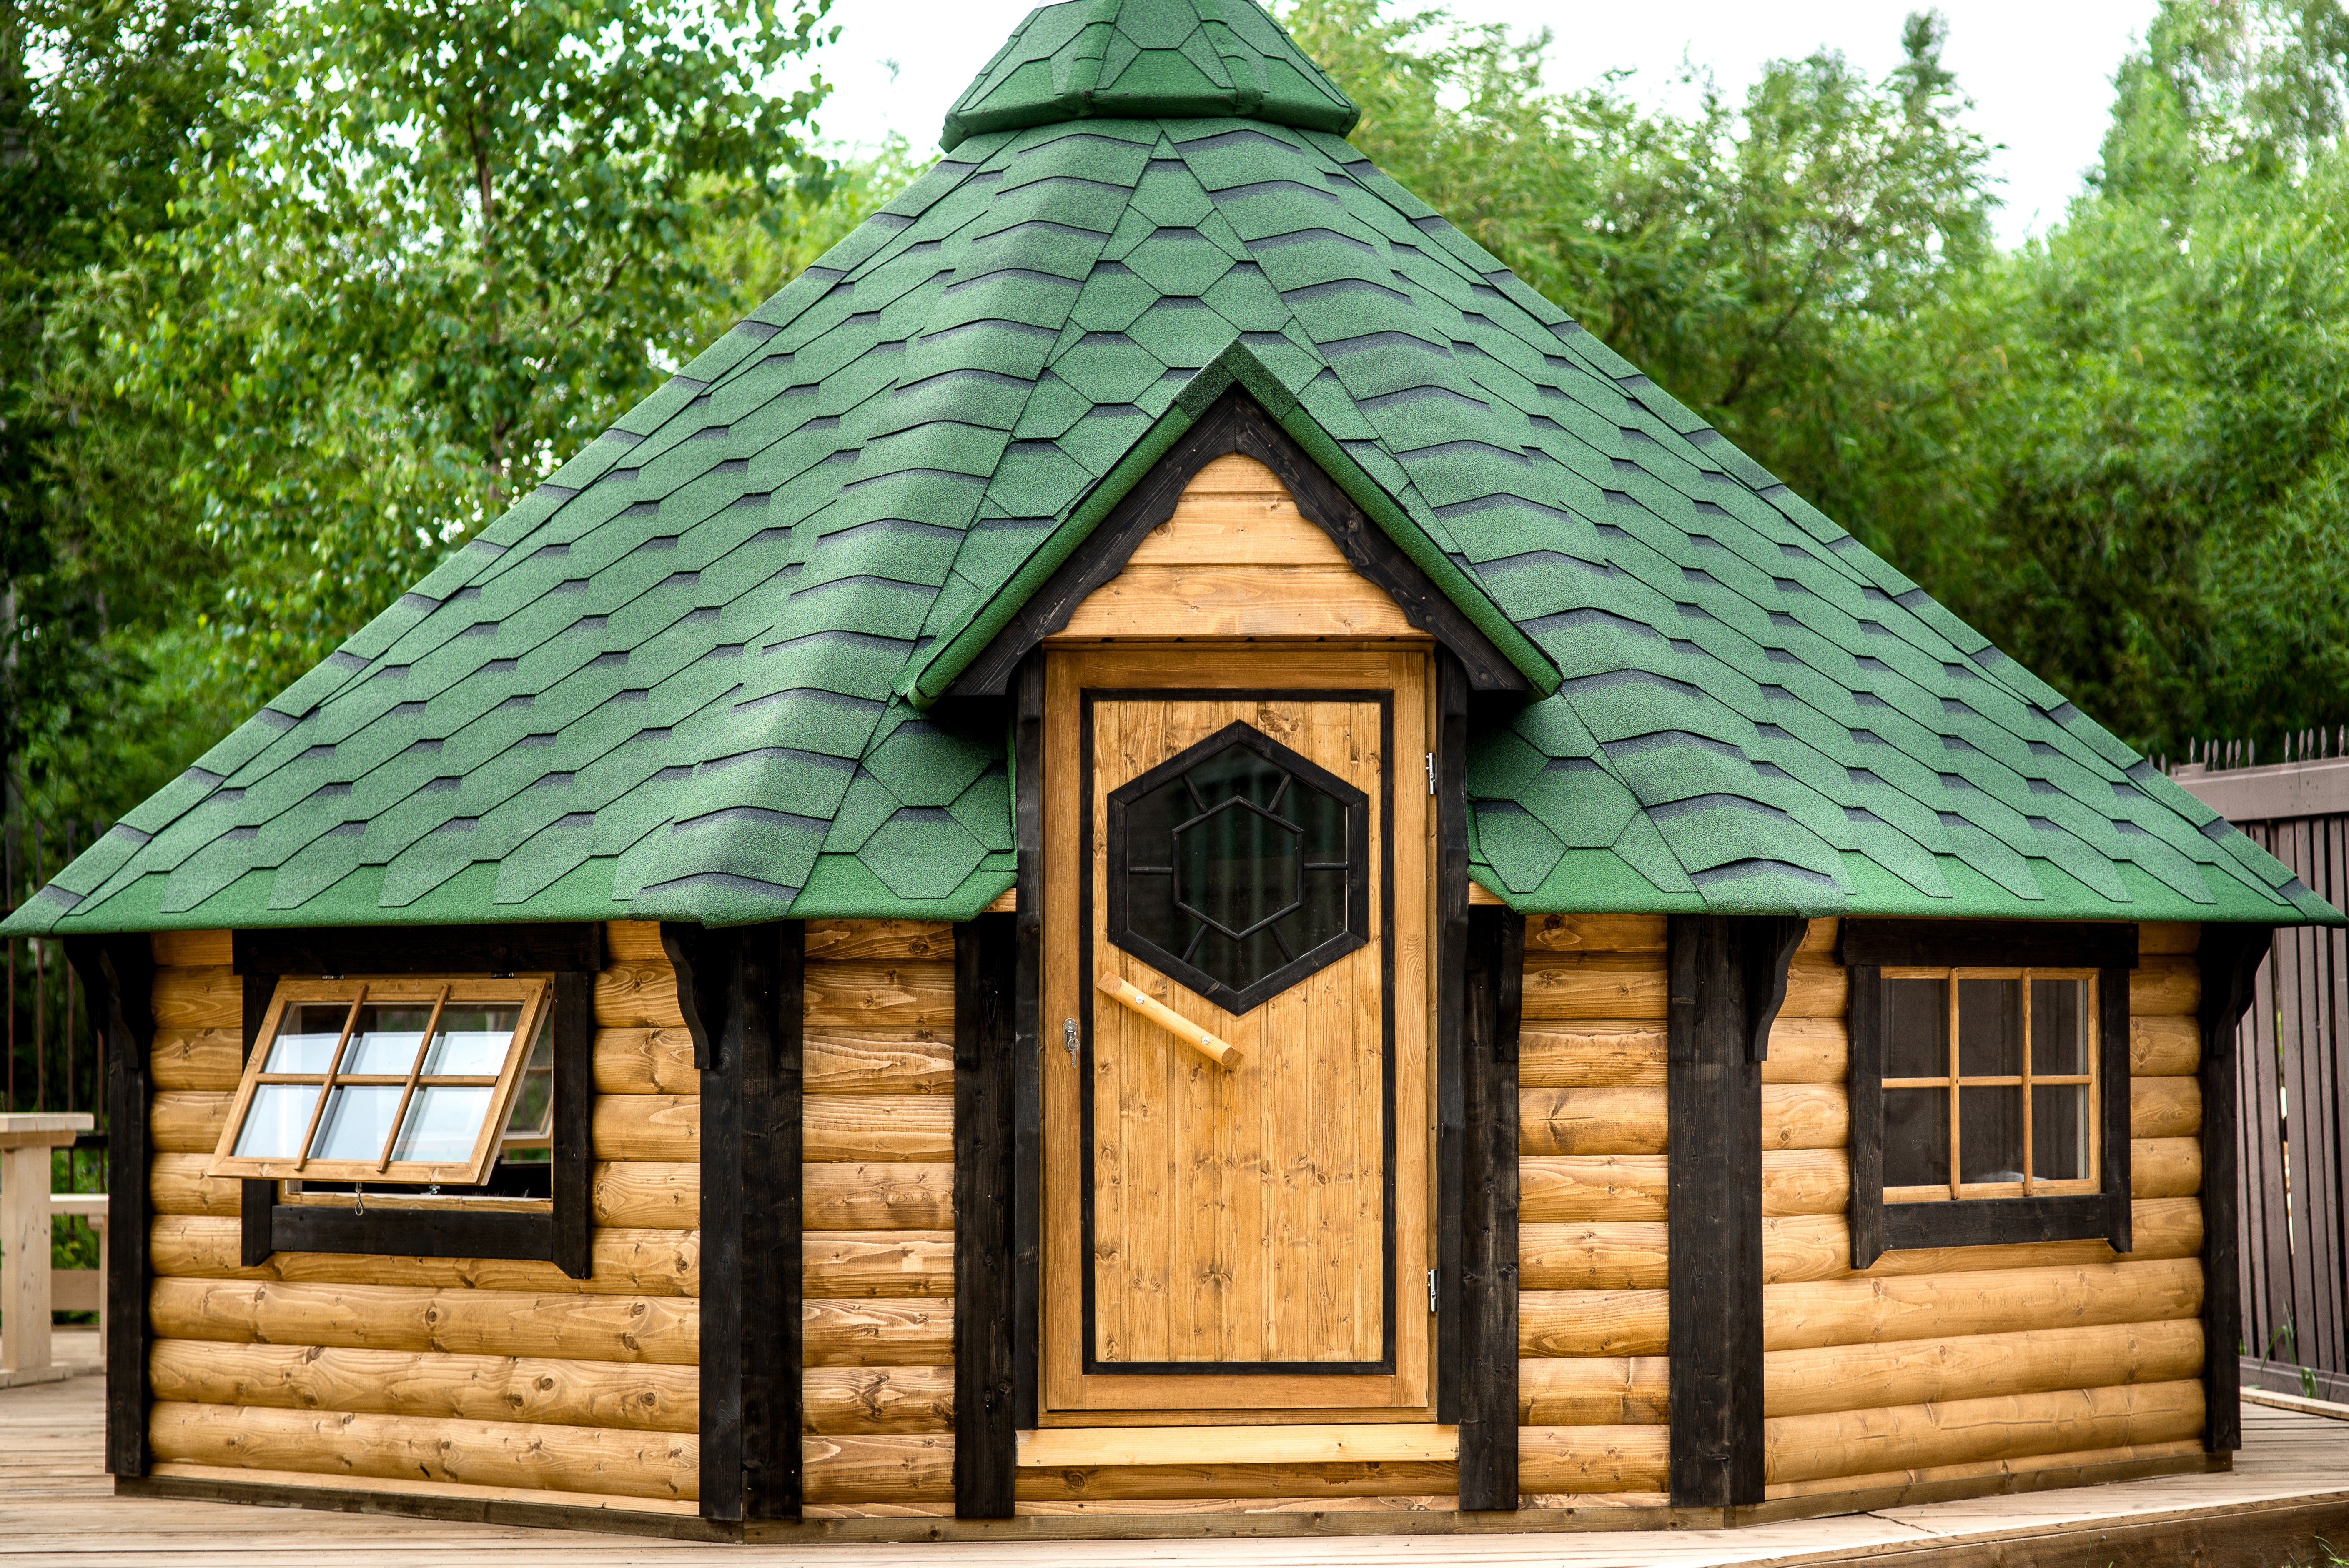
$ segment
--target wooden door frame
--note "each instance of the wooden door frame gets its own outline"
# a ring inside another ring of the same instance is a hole
[[[1023,1140],[1015,1233],[1019,1349],[1014,1356],[1016,1408],[1022,1426],[1435,1420],[1439,1324],[1412,1315],[1417,1292],[1402,1289],[1407,1253],[1413,1268],[1436,1265],[1444,1247],[1437,1230],[1454,1181],[1441,1166],[1437,1108],[1456,1097],[1444,1083],[1444,1003],[1458,993],[1438,972],[1440,909],[1436,809],[1393,832],[1388,847],[1398,863],[1386,878],[1392,903],[1384,923],[1389,962],[1408,967],[1400,921],[1425,923],[1416,962],[1420,1016],[1405,1021],[1389,994],[1388,1009],[1397,1019],[1399,1047],[1390,1055],[1397,1108],[1388,1118],[1395,1154],[1389,1180],[1426,1187],[1411,1233],[1397,1227],[1396,1253],[1384,1262],[1385,1284],[1395,1294],[1387,1326],[1395,1333],[1395,1363],[1375,1404],[1361,1399],[1324,1406],[1231,1408],[1171,1401],[1045,1409],[1045,1060],[1055,1042],[1044,1039],[1046,974],[1041,890],[1048,886],[1045,792],[1046,754],[1066,750],[1078,738],[1046,744],[1045,722],[1052,707],[1038,656],[1032,687],[1024,670],[1016,730],[1022,743],[1016,786],[1021,859],[1019,906],[1023,922],[1020,984],[1036,987],[1022,1000],[1022,1068],[1018,1120]],[[1384,782],[1397,806],[1415,793],[1400,788],[1396,748],[1436,749],[1439,674],[1425,645],[1367,645],[1181,644],[1188,667],[1165,668],[1166,650],[1134,643],[1053,652],[1071,671],[1105,670],[1097,686],[1144,691],[1277,691],[1296,699],[1392,688],[1398,722],[1384,759]],[[1420,1088],[1409,1091],[1400,1077],[1402,1034],[1413,1036]],[[1088,676],[1072,673],[1075,693],[1087,688]],[[1081,703],[1072,699],[1071,719],[1081,723]],[[1456,893],[1464,917],[1465,884]],[[1217,665],[1235,673],[1217,680]]]

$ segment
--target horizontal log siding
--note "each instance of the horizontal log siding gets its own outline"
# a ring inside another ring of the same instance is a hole
[[[2141,964],[2131,978],[2130,1081],[2134,1253],[2118,1257],[2101,1240],[1889,1252],[1862,1274],[1848,1269],[1847,1118],[1819,1099],[1806,1101],[1800,1120],[1808,1140],[1798,1153],[1776,1141],[1765,1106],[1765,1473],[1773,1500],[1922,1480],[1980,1479],[1989,1487],[2021,1470],[2198,1453],[2202,1422],[2200,1124],[2194,925],[2141,926]],[[1572,1387],[1554,1398],[1600,1409],[1606,1390]],[[1559,1196],[1571,1204],[1599,1176],[1562,1175]],[[1842,1097],[1841,1066],[1813,1090]],[[1773,1034],[1773,1068],[1786,1024]]]
[[[1613,1502],[1664,1503],[1668,1486],[1667,1288],[1669,1283],[1666,923],[1662,917],[1547,915],[1527,921],[1519,1053],[1520,1153],[1519,1487],[1523,1506],[1571,1506],[1601,1494]]]
[[[809,1518],[917,1511],[951,1514],[953,1435],[953,927],[911,920],[806,923],[803,1145],[804,1350],[802,1461]]]
[[[670,970],[652,925],[608,926],[607,965],[595,985],[592,1274],[574,1281],[549,1263],[279,1252],[258,1268],[239,1265],[239,1183],[204,1176],[242,1068],[242,981],[231,972],[227,933],[185,933],[157,936],[150,1189],[154,1203],[150,1439],[157,1460],[294,1476],[423,1480],[460,1496],[471,1489],[516,1488],[678,1503],[696,1498],[698,1359],[698,1081]]]

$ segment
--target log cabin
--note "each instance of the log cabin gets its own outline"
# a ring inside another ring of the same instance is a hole
[[[1723,438],[1350,146],[1357,109],[1251,0],[1069,0],[1034,12],[956,105],[931,170],[62,872],[5,929],[61,940],[98,1001],[109,1059],[112,1204],[106,1458],[123,1491],[742,1540],[1655,1528],[2221,1468],[2238,1441],[2233,1029],[2273,927],[2342,919],[2278,863]]]

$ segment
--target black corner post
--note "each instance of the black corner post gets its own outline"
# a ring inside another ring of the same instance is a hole
[[[1798,918],[1677,915],[1669,923],[1668,1109],[1670,1429],[1670,1492],[1674,1506],[1729,1509],[1763,1501],[1763,1296],[1760,1122],[1762,1063],[1791,960],[1807,923]]]
[[[955,927],[955,1362],[954,1490],[957,1518],[996,1519],[1013,1517],[1016,1434],[1013,1359],[1016,1341],[1014,1212],[1017,1178],[1015,1098],[1016,915],[984,913]]]
[[[107,1233],[108,1295],[105,1316],[105,1469],[118,1477],[143,1477],[149,1470],[148,1439],[151,1203],[149,1171],[154,961],[147,934],[67,938],[67,955],[82,982],[105,1050],[109,1222]]]
[[[701,1222],[700,1511],[702,1517],[721,1522],[796,1519],[802,1506],[802,1099],[804,944],[800,922],[781,922],[719,931],[665,922],[661,940],[678,973],[680,1006],[701,1069]]]
[[[2230,1452],[2241,1447],[2240,1387],[2241,1326],[2240,1322],[2238,1025],[2255,998],[2260,973],[2270,951],[2273,929],[2264,925],[2203,924],[2199,944],[2202,1185],[2205,1449],[2213,1453]]]
[[[1459,1507],[1464,1511],[1509,1511],[1518,1507],[1518,1340],[1519,1096],[1517,1073],[1525,918],[1507,907],[1483,906],[1467,910],[1463,1066],[1464,1114],[1459,1309]]]
[[[1464,1336],[1464,1233],[1468,1213],[1466,1149],[1470,1135],[1465,1073],[1469,930],[1467,876],[1469,851],[1464,779],[1469,713],[1469,685],[1464,665],[1441,647],[1434,653],[1437,706],[1434,748],[1435,884],[1433,978],[1437,999],[1434,1053],[1437,1173],[1434,1293],[1438,1423],[1455,1424],[1463,1419],[1463,1396],[1468,1377]],[[1414,1298],[1407,1289],[1398,1295],[1399,1305]]]

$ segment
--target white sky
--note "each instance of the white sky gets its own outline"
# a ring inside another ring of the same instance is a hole
[[[2058,221],[2096,153],[2111,105],[2111,74],[2155,14],[2155,0],[1939,0],[1951,25],[1945,61],[1976,105],[1971,124],[1996,145],[1993,170],[2004,181],[1999,233],[2010,244]],[[1805,56],[1821,45],[1834,46],[1879,77],[1899,63],[1904,0],[1682,0],[1667,4],[1560,4],[1553,0],[1453,0],[1452,9],[1464,22],[1501,22],[1521,35],[1548,25],[1561,36],[1550,51],[1552,86],[1572,88],[1618,67],[1637,72],[1625,89],[1640,103],[1681,105],[1670,83],[1683,57],[1711,70],[1734,102],[1768,58]],[[876,144],[894,129],[919,153],[932,152],[945,111],[1030,8],[1026,0],[836,0],[831,16],[843,30],[821,67],[839,89],[819,121],[827,140],[847,144]]]

